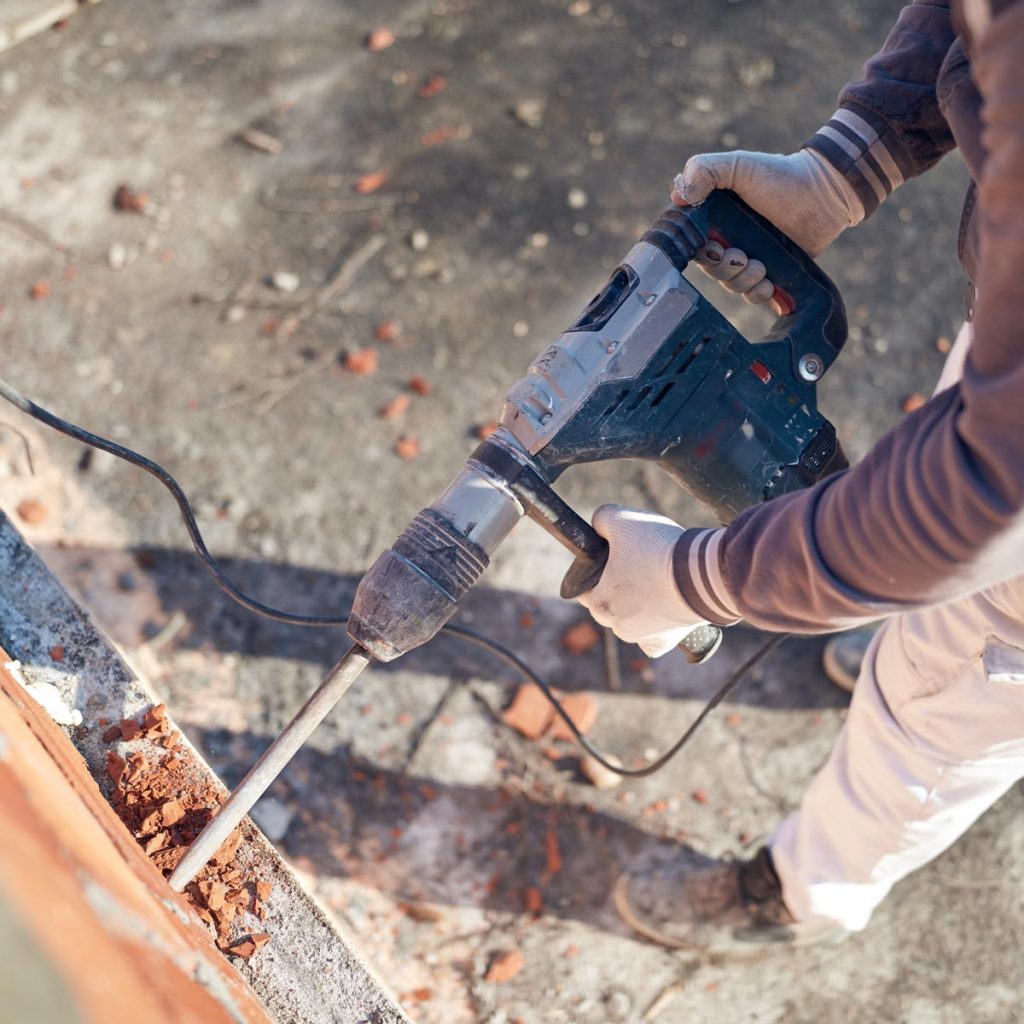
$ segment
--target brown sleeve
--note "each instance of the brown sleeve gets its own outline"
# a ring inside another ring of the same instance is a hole
[[[906,609],[940,603],[1024,572],[1024,75],[1024,3],[999,15],[974,51],[974,70],[983,99],[985,166],[979,190],[981,259],[973,341],[962,383],[938,395],[884,436],[861,463],[805,492],[786,496],[743,513],[722,534],[720,543],[701,547],[715,552],[717,565],[702,568],[702,582],[719,580],[715,603],[754,624],[768,629],[820,632],[845,627]],[[687,531],[680,545],[693,546],[700,531]],[[675,562],[679,567],[692,561],[684,551]]]

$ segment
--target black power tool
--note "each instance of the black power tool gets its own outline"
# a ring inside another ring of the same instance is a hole
[[[816,408],[816,385],[846,342],[846,316],[836,287],[811,258],[729,191],[715,191],[700,207],[668,208],[632,249],[579,319],[539,356],[506,397],[499,429],[478,447],[454,481],[430,507],[423,510],[362,578],[347,625],[353,645],[197,838],[169,880],[180,892],[214,853],[350,685],[372,660],[390,661],[433,638],[442,628],[492,651],[536,681],[554,702],[550,689],[512,653],[465,628],[445,625],[468,590],[478,581],[496,548],[525,515],[541,525],[577,556],[562,585],[562,596],[575,597],[594,587],[607,561],[608,545],[552,488],[556,479],[571,464],[635,457],[656,461],[725,522],[747,507],[810,485],[847,465],[832,425]],[[709,239],[750,252],[765,263],[781,314],[761,343],[751,344],[684,279],[683,271]],[[227,579],[206,548],[183,490],[164,468],[129,449],[59,419],[0,380],[0,396],[54,429],[129,461],[156,476],[175,496],[198,554],[223,590],[250,610],[282,621],[311,626],[339,626],[347,620],[285,613],[249,597]],[[644,770],[613,769],[627,775],[649,774],[680,749],[707,715],[754,663],[781,640],[778,636],[731,676],[672,750]],[[692,662],[707,660],[720,644],[721,630],[709,625],[692,631],[680,645]],[[596,755],[556,702],[556,708],[587,750]]]
[[[378,559],[360,582],[348,627],[351,639],[380,661],[390,661],[432,638],[454,613],[461,598],[477,582],[495,549],[525,514],[541,525],[578,557],[562,585],[562,597],[574,597],[594,587],[607,559],[607,544],[551,487],[561,473],[573,464],[631,457],[656,461],[725,523],[746,507],[807,486],[847,465],[832,424],[816,409],[816,385],[846,343],[846,314],[837,288],[808,255],[730,191],[714,191],[700,207],[668,208],[625,258],[576,322],[540,355],[506,396],[499,429],[478,447],[454,481]],[[752,345],[683,276],[683,271],[709,239],[750,252],[765,264],[781,314],[763,341]],[[680,644],[692,661],[702,661],[715,651],[722,634],[713,626],[696,630]]]

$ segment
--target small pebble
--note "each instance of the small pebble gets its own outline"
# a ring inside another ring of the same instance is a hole
[[[529,240],[532,247],[538,249],[545,249],[549,244],[549,235],[545,232],[536,232],[531,235]]]
[[[422,229],[415,229],[409,237],[409,245],[414,251],[421,252],[425,251],[428,247],[430,243],[430,238],[427,232]]]
[[[574,210],[582,209],[587,205],[589,200],[587,195],[580,187],[574,187],[569,190],[567,197],[567,201],[570,208]]]
[[[282,271],[278,271],[271,276],[271,285],[277,290],[284,293],[293,293],[298,290],[300,283],[300,279],[298,275],[290,272]]]
[[[513,326],[512,331],[513,335],[517,338],[525,337],[529,332],[529,324],[524,321],[516,321]]]

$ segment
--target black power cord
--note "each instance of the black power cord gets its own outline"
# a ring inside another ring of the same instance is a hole
[[[341,628],[347,624],[347,617],[313,616],[283,611],[256,600],[237,587],[224,572],[209,551],[199,528],[189,499],[174,477],[162,466],[129,448],[90,432],[55,415],[37,404],[0,379],[0,396],[30,417],[78,442],[108,453],[145,471],[157,479],[174,498],[197,556],[223,592],[247,610],[278,622],[306,627]],[[467,627],[446,624],[441,632],[476,646],[494,655],[537,686],[584,750],[607,770],[624,777],[646,777],[658,771],[681,751],[714,708],[718,706],[756,665],[783,642],[790,634],[778,634],[761,646],[751,657],[732,673],[706,704],[692,724],[667,752],[645,767],[636,769],[623,768],[611,762],[586,739],[565,710],[548,683],[513,652],[500,644]]]

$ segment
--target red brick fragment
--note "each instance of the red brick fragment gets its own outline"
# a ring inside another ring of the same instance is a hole
[[[141,736],[143,731],[141,725],[135,720],[131,718],[125,718],[120,723],[120,729],[122,737],[125,741],[132,742]]]
[[[593,696],[587,693],[572,693],[561,698],[561,702],[564,709],[581,733],[585,734],[592,728],[596,721],[598,713],[597,703]],[[551,740],[573,740],[573,735],[566,724],[560,717],[555,717],[551,735]]]
[[[44,521],[47,517],[47,511],[45,506],[41,501],[34,499],[26,499],[19,503],[16,508],[17,514],[22,521],[31,525],[36,525]]]
[[[708,793],[700,788],[696,788],[691,795],[692,799],[697,803],[701,805],[706,805],[709,801]]]
[[[529,887],[524,890],[524,904],[526,911],[532,914],[540,914],[543,909],[543,897],[540,889],[536,887]]]
[[[367,36],[365,44],[367,49],[371,52],[380,52],[390,47],[397,41],[393,31],[389,28],[385,26],[377,26]]]
[[[379,410],[379,416],[384,419],[393,420],[400,418],[407,411],[411,404],[411,397],[407,394],[401,393],[388,400]]]
[[[503,721],[512,728],[528,738],[535,740],[540,738],[546,731],[551,723],[554,713],[553,708],[535,683],[527,683],[519,686],[512,702],[502,715]]]
[[[575,624],[565,631],[562,636],[562,644],[570,653],[579,655],[590,651],[600,643],[600,633],[597,627],[592,621],[584,620]]]
[[[38,280],[32,284],[29,290],[29,297],[34,300],[41,300],[47,298],[51,291],[51,286],[48,280]]]
[[[559,847],[557,834],[554,829],[549,827],[545,837],[545,842],[546,864],[548,873],[553,875],[558,873],[562,870],[563,862]]]
[[[432,385],[424,378],[420,376],[414,376],[409,380],[408,385],[409,389],[420,396],[427,397],[432,394]]]
[[[384,186],[388,181],[390,177],[388,172],[382,170],[368,173],[358,178],[353,187],[355,192],[361,195],[366,195],[374,193]]]
[[[119,784],[127,763],[125,760],[113,751],[107,751],[107,769],[108,775],[116,787]]]
[[[922,407],[927,402],[927,398],[923,394],[915,392],[910,394],[904,398],[901,404],[902,411],[905,413],[911,413]]]
[[[113,208],[120,212],[143,214],[147,213],[152,205],[152,199],[147,193],[135,190],[127,184],[119,184],[115,190],[112,201]]]
[[[162,805],[161,810],[161,815],[164,826],[168,827],[181,821],[185,815],[185,811],[178,800],[171,800]]]
[[[405,461],[409,461],[419,456],[421,452],[421,447],[420,443],[416,438],[409,435],[404,435],[395,442],[395,451],[398,456]]]
[[[441,75],[433,75],[421,82],[416,91],[419,97],[425,99],[429,99],[434,97],[441,93],[446,87],[447,81],[445,77]]]
[[[423,134],[420,140],[422,147],[429,148],[442,144],[458,137],[464,131],[457,125],[448,124]]]
[[[65,646],[57,644],[50,648],[49,655],[52,661],[60,663],[64,661],[65,655]]]
[[[378,353],[371,347],[346,353],[342,364],[346,370],[359,376],[374,374],[378,368],[379,360]]]
[[[115,724],[107,729],[102,735],[103,742],[109,744],[121,738],[121,729],[120,724]]]
[[[232,955],[245,959],[249,958],[270,940],[270,935],[264,932],[251,934],[240,939],[228,946],[226,952]]]
[[[491,962],[485,975],[485,980],[494,983],[504,983],[510,981],[520,973],[524,966],[526,960],[520,950],[509,950],[497,954]]]

